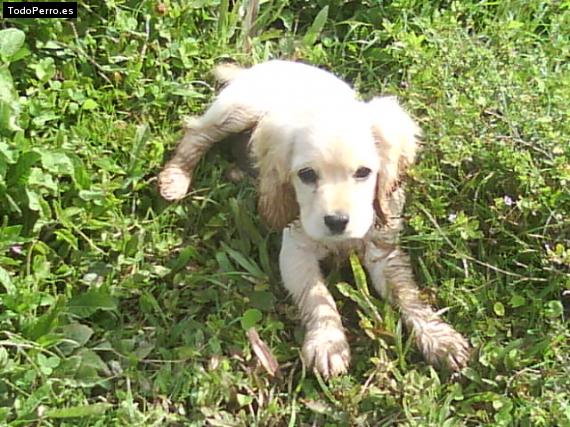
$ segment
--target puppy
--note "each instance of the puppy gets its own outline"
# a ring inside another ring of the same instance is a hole
[[[466,365],[469,357],[468,342],[422,300],[414,280],[408,256],[397,246],[405,194],[400,178],[415,158],[419,128],[393,98],[375,98],[368,102],[360,101],[351,87],[328,72],[305,64],[283,61],[270,61],[246,69],[224,64],[215,70],[216,78],[227,85],[202,117],[188,120],[185,134],[172,158],[160,173],[158,179],[160,194],[167,200],[183,199],[188,190],[193,169],[211,145],[232,135],[251,131],[249,145],[251,154],[258,169],[259,211],[269,225],[282,231],[282,246],[279,259],[282,280],[299,308],[306,330],[302,353],[306,364],[313,367],[325,378],[346,372],[350,362],[350,352],[338,310],[319,269],[319,261],[331,253],[343,255],[350,251],[358,252],[377,292],[399,308],[406,327],[414,333],[416,343],[428,362],[457,370]]]

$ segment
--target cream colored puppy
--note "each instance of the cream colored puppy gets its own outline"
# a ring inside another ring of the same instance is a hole
[[[270,226],[283,230],[280,269],[284,284],[298,305],[306,328],[303,356],[305,362],[327,377],[345,372],[349,366],[350,354],[339,313],[319,269],[319,261],[331,254],[344,255],[353,249],[359,253],[376,289],[400,309],[405,324],[414,334],[419,348],[430,363],[443,364],[454,370],[465,366],[469,357],[468,342],[420,299],[407,256],[397,246],[405,193],[399,179],[415,158],[418,127],[394,98],[375,98],[369,102],[362,102],[348,85],[328,72],[304,64],[284,61],[271,61],[246,69],[226,65],[216,68],[216,77],[227,85],[203,116],[187,121],[186,132],[173,157],[159,175],[159,191],[166,200],[180,200],[188,191],[192,172],[198,161],[211,145],[233,134],[251,131],[250,151],[259,171],[259,210]]]

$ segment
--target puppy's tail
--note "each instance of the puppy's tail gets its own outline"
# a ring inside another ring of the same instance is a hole
[[[230,82],[236,78],[240,74],[244,71],[244,69],[234,64],[230,63],[225,63],[219,65],[214,68],[213,73],[216,80],[222,84],[226,84]]]

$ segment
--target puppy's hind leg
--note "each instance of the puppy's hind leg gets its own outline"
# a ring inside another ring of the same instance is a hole
[[[257,122],[259,115],[247,106],[235,103],[229,103],[217,100],[202,117],[189,119],[185,125],[185,133],[177,148],[173,157],[164,167],[158,177],[158,185],[161,196],[167,200],[179,200],[185,196],[190,185],[193,170],[201,158],[213,144],[233,134],[244,132],[254,127]]]

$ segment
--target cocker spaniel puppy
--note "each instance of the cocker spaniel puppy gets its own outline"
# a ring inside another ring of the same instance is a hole
[[[302,353],[304,361],[325,377],[346,373],[350,358],[350,352],[338,310],[319,269],[319,261],[331,254],[345,254],[349,251],[357,251],[378,292],[398,307],[407,328],[414,333],[416,343],[428,362],[457,370],[466,365],[469,357],[469,346],[466,340],[421,299],[412,274],[409,258],[398,246],[404,195],[401,176],[415,158],[419,128],[394,98],[375,98],[368,102],[360,101],[351,87],[326,71],[305,64],[282,61],[271,61],[245,69],[225,64],[215,70],[216,77],[226,86],[203,116],[190,120],[174,156],[159,174],[159,191],[166,200],[180,200],[187,193],[194,167],[212,144],[238,133],[251,132],[249,148],[259,172],[259,211],[270,226],[282,230],[283,238],[279,261],[282,281],[299,307],[306,330]]]

